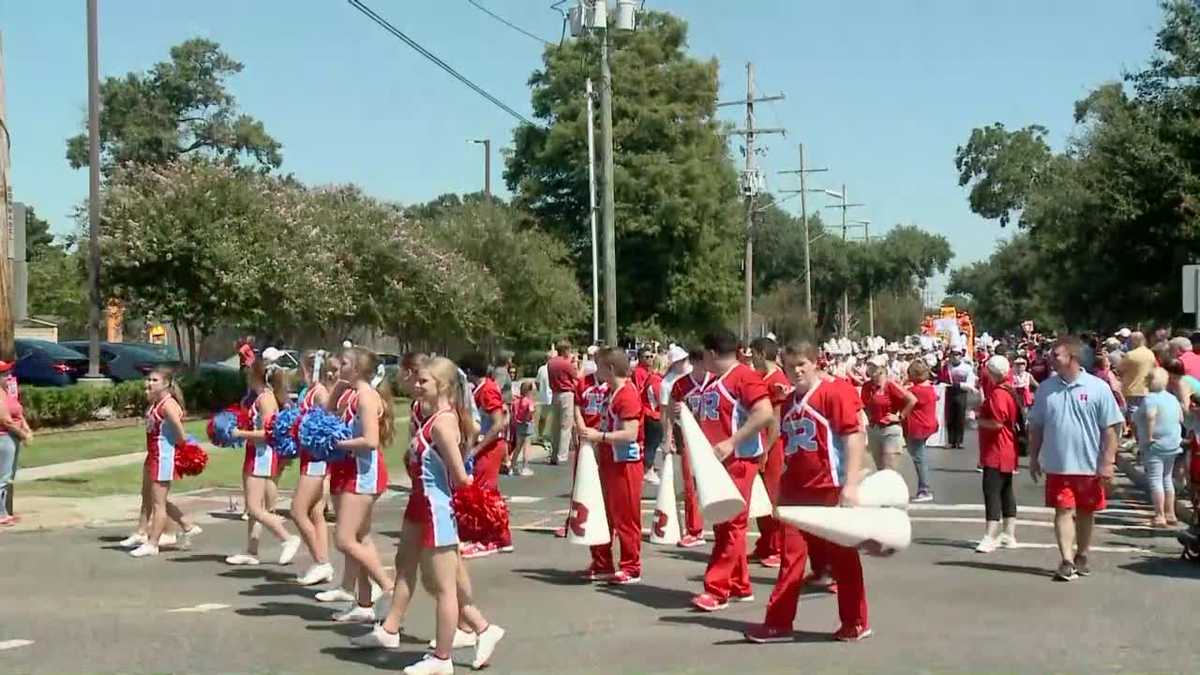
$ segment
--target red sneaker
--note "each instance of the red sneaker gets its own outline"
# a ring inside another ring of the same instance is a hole
[[[781,568],[781,556],[777,554],[773,554],[763,558],[759,561],[762,566],[769,568]]]
[[[856,642],[870,637],[873,633],[869,626],[849,626],[843,625],[833,636],[835,640],[846,642]]]
[[[746,603],[754,602],[755,598],[753,591],[744,595],[731,594],[729,601],[731,602]]]
[[[707,543],[702,536],[696,536],[688,534],[684,534],[681,538],[677,545],[683,548],[691,548],[703,546]]]
[[[710,593],[704,592],[693,597],[691,604],[702,611],[713,612],[725,609],[728,605],[728,601],[719,599]]]
[[[635,576],[623,570],[621,570],[612,575],[608,580],[608,583],[614,585],[620,585],[637,584],[641,582],[641,575]]]
[[[490,545],[474,542],[464,544],[460,550],[462,558],[467,560],[485,557],[496,553],[496,549]]]
[[[758,644],[788,642],[793,641],[793,633],[791,629],[784,629],[771,627],[764,624],[744,631],[743,635],[747,641]]]

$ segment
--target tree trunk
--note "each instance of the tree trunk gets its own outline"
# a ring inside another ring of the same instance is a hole
[[[195,370],[198,363],[198,347],[196,339],[196,331],[195,327],[191,322],[188,325],[189,353],[189,364],[191,369]]]
[[[182,361],[185,346],[182,337],[180,326],[180,320],[175,316],[172,320],[172,326],[175,337],[175,343],[177,348],[180,352]]]

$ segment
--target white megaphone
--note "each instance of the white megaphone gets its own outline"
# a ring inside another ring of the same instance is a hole
[[[669,453],[664,455],[660,476],[660,483],[656,497],[654,517],[651,523],[650,543],[654,544],[673,545],[679,542],[681,537],[680,526],[674,484],[674,455]]]
[[[865,507],[781,506],[776,509],[776,517],[804,531],[836,544],[847,547],[858,547],[869,542],[876,542],[883,551],[903,550],[911,544],[911,525],[907,512],[892,508]]]
[[[762,478],[761,474],[756,474],[751,491],[748,515],[751,519],[772,515],[774,509]]]
[[[679,420],[686,453],[696,485],[699,500],[705,520],[715,524],[733,519],[746,508],[746,503],[728,472],[717,458],[710,444],[689,410],[686,406],[680,406]]]
[[[909,489],[903,477],[899,472],[889,469],[885,469],[874,472],[862,480],[859,486],[858,499],[858,505],[864,507],[894,507],[907,510],[909,506]]]
[[[600,481],[598,466],[593,446],[589,443],[582,443],[578,449],[573,492],[567,525],[568,541],[573,544],[590,546],[610,544],[611,540]]]

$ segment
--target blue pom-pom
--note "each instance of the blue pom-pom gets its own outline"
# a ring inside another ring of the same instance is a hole
[[[299,441],[314,461],[336,461],[344,458],[348,455],[334,447],[338,441],[346,440],[352,437],[352,431],[348,425],[335,415],[321,408],[314,408],[303,416],[299,429]]]
[[[474,471],[475,465],[476,457],[477,456],[473,455],[466,460],[464,465],[465,471],[468,475],[474,475]]]
[[[290,459],[298,456],[299,448],[296,439],[292,433],[292,428],[300,413],[298,407],[290,407],[282,410],[275,415],[272,422],[272,447],[276,455],[283,459]]]
[[[233,437],[233,433],[238,427],[239,419],[235,412],[227,410],[216,413],[208,424],[208,435],[211,442],[218,447],[236,447],[243,443],[242,439]]]

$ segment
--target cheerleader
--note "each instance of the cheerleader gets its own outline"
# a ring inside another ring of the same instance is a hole
[[[463,358],[461,367],[473,389],[472,396],[476,413],[475,420],[479,427],[478,435],[468,437],[476,441],[467,443],[464,455],[467,465],[473,467],[472,474],[476,485],[484,489],[499,491],[499,472],[501,463],[507,455],[509,445],[503,433],[507,427],[506,412],[501,391],[486,365],[486,361],[482,354],[472,353]],[[486,541],[466,543],[462,551],[463,558],[468,559],[486,556],[496,552],[509,553],[513,551],[511,532],[506,528],[502,531],[495,528]]]
[[[372,510],[376,500],[387,490],[388,476],[382,449],[391,443],[393,432],[392,398],[389,386],[380,372],[377,383],[366,379],[376,373],[378,359],[374,353],[360,347],[353,347],[342,353],[340,376],[346,390],[338,397],[338,414],[351,425],[353,436],[336,444],[336,448],[349,454],[348,458],[333,462],[330,468],[330,486],[338,521],[335,536],[336,547],[346,557],[347,565],[355,564],[357,572],[355,604],[346,611],[334,615],[333,620],[343,622],[369,622],[375,619],[373,606],[375,598],[370,582],[374,582],[384,593],[391,591],[392,582],[383,567],[370,536]]]
[[[246,552],[226,557],[226,563],[232,565],[258,565],[259,529],[256,525],[260,523],[273,533],[281,542],[279,565],[290,564],[302,543],[301,537],[288,534],[282,517],[272,513],[278,492],[278,480],[282,465],[275,453],[266,443],[265,425],[288,402],[287,375],[282,369],[273,366],[269,373],[262,359],[253,361],[247,373],[253,400],[249,407],[252,429],[235,429],[233,435],[246,441],[243,475],[244,498],[248,519]]]
[[[202,528],[187,523],[178,507],[168,499],[171,481],[180,477],[175,467],[175,449],[183,443],[186,435],[182,422],[183,414],[183,397],[170,368],[159,367],[152,371],[145,380],[145,391],[150,405],[146,413],[147,453],[143,471],[142,518],[138,532],[130,539],[137,539],[139,545],[130,552],[131,556],[139,558],[158,554],[168,516],[180,526],[184,548],[190,546],[191,538],[200,533]]]
[[[291,504],[291,516],[312,557],[313,564],[296,582],[306,586],[332,581],[334,572],[328,556],[328,530],[324,515],[327,478],[327,463],[323,461],[313,461],[307,449],[300,447],[299,476]],[[301,376],[307,385],[299,397],[299,407],[302,415],[314,408],[324,408],[328,406],[331,393],[324,382],[337,377],[336,364],[323,358],[323,353],[309,350],[301,361]]]
[[[413,385],[414,410],[425,414],[411,440],[407,460],[412,490],[404,516],[396,562],[396,580],[391,608],[386,619],[375,626],[371,633],[351,640],[354,646],[396,648],[400,645],[400,632],[420,567],[426,587],[436,600],[437,630],[431,653],[403,671],[410,675],[435,675],[454,672],[450,656],[452,648],[474,644],[476,650],[473,667],[485,667],[505,631],[486,620],[473,603],[471,583],[458,553],[457,525],[451,503],[452,487],[471,484],[472,478],[466,474],[460,447],[461,434],[460,423],[465,402],[460,400],[460,382],[455,364],[444,358],[435,358],[418,367]],[[455,629],[460,623],[471,629],[472,633]]]

